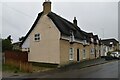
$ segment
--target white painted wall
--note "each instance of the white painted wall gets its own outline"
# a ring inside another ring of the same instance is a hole
[[[28,37],[24,42],[22,46],[22,51],[28,51],[28,48],[30,48],[30,37],[28,35]]]

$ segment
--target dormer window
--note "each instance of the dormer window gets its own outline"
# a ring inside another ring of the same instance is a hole
[[[113,43],[114,42],[110,42],[111,46]]]
[[[94,41],[92,37],[91,40],[92,43]]]
[[[40,39],[40,34],[38,33],[34,35],[34,39],[35,41],[39,41]]]
[[[87,44],[87,40],[84,40],[84,45]]]
[[[73,31],[70,31],[70,42],[73,42],[74,40],[74,35]]]
[[[99,40],[97,40],[97,43],[99,43]]]

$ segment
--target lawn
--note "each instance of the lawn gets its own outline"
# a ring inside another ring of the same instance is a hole
[[[3,64],[2,67],[2,71],[4,72],[8,71],[6,72],[15,72],[13,73],[23,72],[19,70],[20,69],[14,66]]]

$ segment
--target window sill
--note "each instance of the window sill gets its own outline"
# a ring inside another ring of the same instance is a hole
[[[36,42],[40,42],[40,40],[38,41],[34,41]]]

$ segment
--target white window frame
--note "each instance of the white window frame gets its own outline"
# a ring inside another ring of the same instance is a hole
[[[40,35],[41,37],[40,33],[36,33],[35,35],[34,33],[34,41],[40,41],[41,38]]]
[[[69,60],[74,60],[74,48],[69,48]]]
[[[91,42],[94,42],[94,40],[95,39],[91,38]]]
[[[69,32],[71,33],[69,42],[73,42],[75,39],[74,40],[74,35],[73,31]]]
[[[94,48],[91,48],[91,49],[90,53],[93,54],[94,54]]]
[[[99,40],[97,40],[97,43],[99,43]]]
[[[83,49],[83,59],[86,59],[86,51],[87,50]]]

